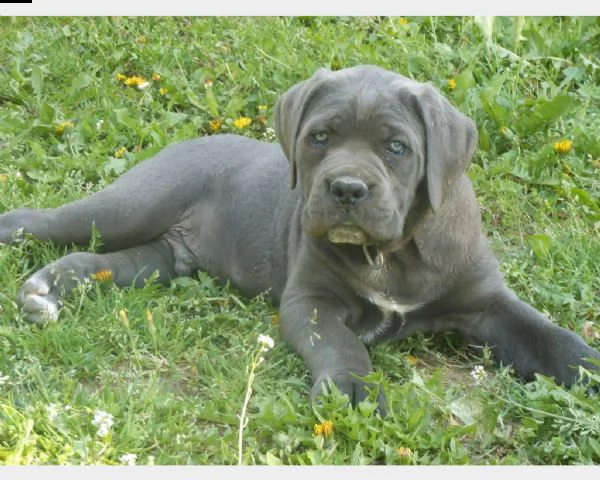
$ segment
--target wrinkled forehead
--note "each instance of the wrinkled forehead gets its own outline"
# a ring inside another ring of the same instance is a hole
[[[328,119],[342,116],[347,122],[370,125],[376,123],[421,123],[420,109],[416,107],[423,84],[381,69],[364,67],[354,69],[347,69],[332,73],[315,88],[305,111],[305,119],[310,119],[310,123],[326,123]]]

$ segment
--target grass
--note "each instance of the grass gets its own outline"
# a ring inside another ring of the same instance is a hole
[[[2,62],[0,69],[0,212],[21,206],[52,207],[102,188],[120,173],[171,143],[220,130],[270,140],[273,108],[279,94],[320,67],[338,68],[363,63],[377,64],[433,84],[477,123],[481,143],[469,171],[480,200],[486,232],[502,261],[506,279],[520,296],[599,347],[600,311],[600,21],[596,18],[496,18],[492,24],[472,18],[4,18],[0,18]],[[372,415],[373,403],[350,411],[341,397],[332,395],[313,411],[308,404],[309,377],[303,363],[288,351],[277,334],[275,309],[260,298],[240,298],[233,288],[219,286],[204,274],[162,288],[151,284],[140,290],[120,290],[101,284],[83,287],[69,301],[59,322],[40,329],[22,322],[13,299],[27,275],[66,252],[30,239],[0,251],[0,464],[238,464],[568,464],[600,463],[600,414],[597,397],[588,397],[580,386],[567,391],[542,377],[527,385],[450,335],[416,336],[400,344],[376,346],[371,352],[376,370],[371,380],[389,393],[391,415],[384,420]],[[253,364],[255,369],[242,437],[242,456],[238,456],[239,422]],[[257,367],[260,334],[272,336],[276,343]],[[145,89],[127,86],[119,75],[143,77],[149,84]],[[572,140],[569,151],[555,152],[554,143]],[[481,364],[484,372],[476,382],[471,373]],[[110,414],[102,428],[98,412]]]

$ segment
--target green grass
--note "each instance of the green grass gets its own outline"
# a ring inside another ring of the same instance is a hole
[[[434,84],[460,109],[476,121],[481,141],[469,172],[482,206],[485,229],[502,262],[507,281],[521,297],[549,314],[552,320],[583,335],[599,348],[600,301],[600,21],[596,18],[496,18],[489,34],[472,18],[274,18],[0,18],[0,106],[0,213],[19,206],[52,207],[102,188],[124,171],[170,143],[211,133],[211,121],[219,119],[222,130],[268,139],[277,95],[323,66],[337,68],[370,62]],[[391,415],[384,420],[372,415],[373,403],[350,411],[340,396],[329,397],[313,412],[308,403],[310,379],[301,360],[289,352],[278,336],[274,308],[259,299],[240,298],[234,289],[219,287],[208,276],[178,280],[166,289],[151,284],[140,290],[119,290],[106,285],[85,286],[70,299],[59,322],[40,329],[22,321],[13,300],[22,282],[33,272],[66,251],[31,239],[0,249],[0,464],[120,464],[124,454],[136,454],[138,464],[237,464],[239,419],[259,333],[275,338],[275,346],[256,369],[243,438],[243,464],[596,464],[600,462],[600,411],[597,397],[588,397],[580,386],[567,391],[542,377],[528,385],[474,353],[455,336],[416,336],[399,344],[378,346],[371,351],[376,371],[372,380],[389,394]],[[109,412],[114,422],[102,438],[93,422],[96,411]],[[122,85],[116,74],[143,76],[151,84],[143,90]],[[314,435],[313,425],[328,420],[334,425],[332,435]],[[475,366],[482,364],[488,376],[476,385],[470,374]],[[569,138],[573,143],[570,152],[555,153],[553,143]],[[254,121],[241,130],[233,122],[243,115]],[[61,134],[55,128],[69,121]]]

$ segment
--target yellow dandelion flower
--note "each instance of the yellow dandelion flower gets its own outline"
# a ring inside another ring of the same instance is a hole
[[[123,83],[128,86],[136,87],[140,89],[142,89],[148,86],[149,84],[143,77],[139,76],[131,76],[133,77],[126,78]]]
[[[120,309],[119,312],[119,318],[126,327],[130,326],[129,325],[127,313],[125,309]]]
[[[398,21],[399,24],[401,25],[405,25],[409,22],[408,21],[405,17],[400,17]]]
[[[397,455],[402,458],[410,458],[413,454],[412,450],[410,448],[406,447],[401,447],[396,450]]]
[[[121,73],[120,73],[116,75],[116,79],[119,81],[124,82],[128,77],[125,75]]]
[[[69,121],[65,121],[55,126],[55,130],[57,134],[62,135],[65,131],[66,130],[74,128],[74,124],[73,123]]]
[[[214,133],[218,132],[221,128],[222,123],[221,122],[219,119],[214,119],[210,121],[210,128],[213,133]]]
[[[457,84],[456,80],[452,78],[451,78],[447,80],[447,86],[450,91],[454,90],[456,88]]]
[[[159,94],[163,96],[167,94],[168,93],[168,89],[163,87],[159,89]]]
[[[156,333],[156,329],[155,325],[153,321],[153,315],[151,310],[147,309],[145,313],[146,318],[150,332],[154,335]]]
[[[152,78],[153,81],[160,81],[161,79],[161,75],[158,73],[154,73],[151,78]]]
[[[314,425],[313,430],[315,435],[319,436],[320,435],[326,437],[332,434],[333,430],[333,425],[332,421],[328,420],[325,421]]]
[[[565,154],[569,152],[571,150],[573,142],[572,141],[567,139],[568,140],[564,140],[557,142],[554,143],[553,146],[554,151],[561,154]]]
[[[122,158],[127,151],[127,148],[125,147],[121,147],[115,151],[114,156],[116,158]]]
[[[413,355],[409,355],[405,357],[405,359],[411,366],[415,366],[418,365],[419,361],[417,357]]]
[[[112,279],[112,271],[110,270],[102,270],[92,274],[91,277],[93,280],[100,281],[107,281]]]
[[[247,128],[252,122],[252,119],[251,119],[247,117],[241,117],[237,119],[233,121],[233,123],[236,128],[241,129]]]

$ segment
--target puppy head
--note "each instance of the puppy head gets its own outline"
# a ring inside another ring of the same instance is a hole
[[[333,231],[352,231],[356,227],[365,233],[366,243],[388,242],[403,237],[408,216],[412,227],[428,206],[435,212],[439,209],[450,187],[466,169],[475,147],[477,136],[473,123],[457,110],[432,87],[374,66],[360,66],[333,72],[322,69],[309,79],[293,87],[282,96],[276,107],[276,128],[282,148],[290,163],[291,187],[301,182],[305,204],[304,226],[307,234],[318,236]],[[360,202],[340,202],[333,189],[339,178],[348,185],[363,182],[367,190]],[[403,153],[397,155],[399,146]]]

